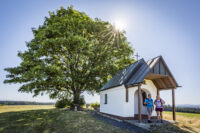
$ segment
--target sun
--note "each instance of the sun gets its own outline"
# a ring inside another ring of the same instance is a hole
[[[126,23],[122,20],[116,20],[114,23],[114,27],[118,30],[123,31],[121,30],[125,30],[126,26]]]

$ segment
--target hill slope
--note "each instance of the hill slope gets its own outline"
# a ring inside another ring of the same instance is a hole
[[[61,109],[42,109],[42,105],[40,110],[23,111],[15,112],[8,112],[0,113],[0,132],[5,133],[14,133],[12,132],[19,133],[28,133],[26,132],[37,133],[41,132],[48,133],[53,133],[51,132],[58,133],[114,133],[127,133],[130,131],[123,129],[119,128],[103,122],[94,118],[87,112],[80,112],[68,111]],[[26,104],[23,108],[26,110]],[[36,106],[32,106],[33,108],[39,105],[34,105]]]

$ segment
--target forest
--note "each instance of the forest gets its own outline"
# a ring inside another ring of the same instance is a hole
[[[175,108],[176,112],[180,112],[191,113],[200,113],[200,108],[198,107],[177,107]],[[164,105],[164,110],[167,111],[172,111],[172,106],[170,105]]]

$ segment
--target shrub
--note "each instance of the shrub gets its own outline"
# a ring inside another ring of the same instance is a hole
[[[100,106],[101,105],[97,102],[95,103],[91,103],[90,105],[93,109],[98,110]]]
[[[71,110],[74,110],[75,105],[77,105],[79,111],[81,108],[85,103],[84,97],[82,96],[80,96],[76,101],[76,103],[74,103],[73,98],[60,97],[58,101],[56,102],[55,107],[58,108],[63,108],[67,106],[69,106]]]
[[[55,107],[58,108],[65,108],[68,104],[70,106],[71,105],[71,101],[70,101],[67,99],[60,99],[55,103]]]

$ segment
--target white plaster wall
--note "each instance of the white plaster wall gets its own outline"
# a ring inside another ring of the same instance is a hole
[[[133,88],[129,88],[128,92],[129,90],[129,97],[128,102],[125,102],[125,116],[128,117],[134,117],[134,93],[137,88],[138,87],[131,87]]]
[[[124,86],[123,85],[114,88],[103,91],[100,92],[100,112],[111,114],[123,117],[132,117],[135,115],[133,114],[138,114],[138,104],[137,99],[138,101],[137,95],[135,95],[135,93],[137,94],[138,87],[135,87],[129,88],[129,100],[130,101],[126,102],[126,96],[125,98],[126,92],[126,90]],[[157,88],[156,88],[151,80],[146,80],[146,84],[141,86],[142,90],[143,90],[146,92],[150,92],[152,96],[152,99],[155,100],[157,93]],[[147,114],[145,106],[142,106],[142,114]],[[104,104],[105,100],[105,94],[107,94],[107,104]],[[156,116],[156,112],[154,110],[152,116]]]
[[[103,91],[100,92],[100,112],[111,114],[124,117],[126,116],[125,111],[125,106],[124,108],[125,102],[125,88],[122,84],[122,86],[120,86],[110,89]],[[105,104],[105,94],[107,94],[107,104]]]

